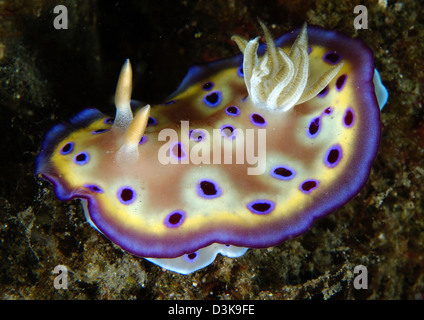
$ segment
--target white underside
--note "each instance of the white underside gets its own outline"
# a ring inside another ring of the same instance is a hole
[[[373,80],[376,95],[380,110],[382,110],[386,103],[387,103],[388,97],[388,92],[384,85],[382,84],[381,79],[381,78],[377,69],[375,69]]]
[[[196,259],[190,260],[188,255],[184,255],[180,257],[176,258],[145,258],[145,259],[162,267],[168,270],[183,274],[188,274],[205,267],[212,263],[216,259],[217,254],[221,254],[228,257],[232,258],[236,258],[241,256],[249,249],[242,247],[230,246],[214,243],[213,244],[203,248],[196,251]]]
[[[194,259],[190,259],[188,254],[175,258],[144,258],[147,260],[161,267],[171,271],[183,274],[189,274],[205,267],[212,263],[216,257],[218,253],[231,258],[236,258],[241,256],[249,249],[247,248],[214,243],[206,247],[200,249],[195,252],[196,256]],[[81,199],[82,205],[86,220],[93,228],[102,233],[92,221],[89,214],[88,207],[86,199]]]

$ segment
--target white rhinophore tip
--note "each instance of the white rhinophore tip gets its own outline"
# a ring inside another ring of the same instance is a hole
[[[132,87],[132,70],[131,65],[129,59],[127,59],[122,68],[119,77],[116,89],[115,96],[116,115],[112,129],[125,130],[129,126],[133,118],[133,116],[130,103],[131,99]]]

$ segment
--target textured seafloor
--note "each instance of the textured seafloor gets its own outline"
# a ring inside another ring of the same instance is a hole
[[[307,298],[330,299],[424,299],[424,183],[424,130],[422,88],[424,81],[424,28],[423,5],[418,1],[285,1],[281,0],[117,1],[84,0],[78,1],[6,1],[0,1],[0,159],[0,299],[300,299]],[[273,248],[250,251],[238,260],[220,257],[212,265],[193,274],[185,276],[166,271],[144,260],[123,252],[87,224],[78,201],[60,202],[55,198],[51,186],[33,176],[34,160],[40,148],[43,135],[51,126],[90,105],[113,114],[112,100],[118,72],[124,60],[129,56],[135,68],[134,98],[150,102],[159,101],[174,90],[191,65],[238,54],[238,49],[229,39],[234,33],[252,38],[261,33],[256,18],[266,21],[275,37],[306,22],[363,38],[375,52],[375,63],[390,94],[389,101],[382,113],[383,130],[380,150],[367,184],[353,200],[329,216],[316,222],[309,232]],[[56,30],[53,26],[53,7],[58,4],[66,5],[69,12],[69,30]],[[363,4],[368,8],[368,30],[353,29],[354,5]],[[60,264],[68,267],[68,290],[56,290],[53,285],[53,269]],[[354,267],[361,264],[368,268],[368,289],[356,290],[353,285]]]

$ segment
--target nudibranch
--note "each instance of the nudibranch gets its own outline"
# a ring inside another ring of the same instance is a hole
[[[95,109],[85,109],[65,123],[57,124],[47,133],[36,161],[36,174],[52,183],[56,195],[60,200],[81,199],[87,222],[126,251],[172,271],[187,274],[211,264],[218,253],[231,257],[240,257],[249,248],[264,248],[277,245],[308,230],[315,219],[322,217],[343,205],[358,193],[367,180],[379,146],[381,126],[380,110],[387,100],[387,93],[374,66],[372,52],[363,41],[314,26],[306,26],[283,35],[275,43],[266,27],[261,22],[267,44],[260,44],[259,37],[249,41],[237,36],[232,37],[243,54],[228,59],[192,67],[175,92],[162,104],[142,107],[132,116],[132,74],[130,62],[126,60],[119,77],[115,96],[116,114],[113,119]]]

